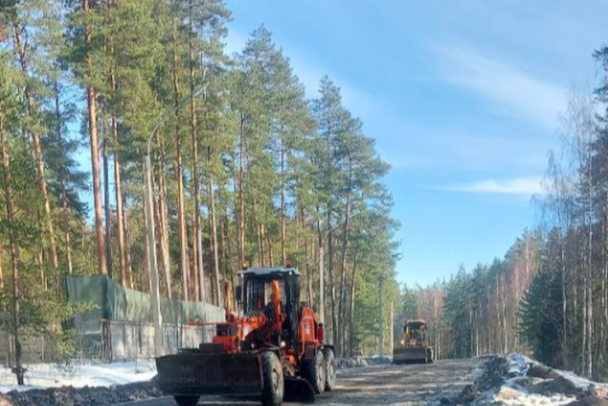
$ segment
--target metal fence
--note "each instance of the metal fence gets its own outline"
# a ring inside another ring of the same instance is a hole
[[[121,361],[154,358],[154,328],[152,324],[152,312],[150,294],[123,288],[104,275],[67,277],[68,293],[68,300],[73,303],[85,303],[92,305],[93,309],[76,315],[72,322],[74,332],[75,358],[84,360]],[[179,348],[197,347],[202,342],[210,342],[215,332],[214,326],[189,325],[191,321],[211,323],[225,321],[225,311],[219,307],[204,303],[179,301],[163,298],[161,303],[163,343],[163,353],[176,353]],[[23,363],[40,363],[53,362],[56,358],[53,352],[54,345],[50,338],[26,334],[22,334],[22,343]],[[0,330],[0,364],[9,367],[14,365],[15,346],[13,336],[4,330]]]

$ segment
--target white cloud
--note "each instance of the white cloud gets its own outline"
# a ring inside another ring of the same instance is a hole
[[[529,196],[543,193],[541,185],[542,178],[540,177],[519,177],[521,178],[505,179],[491,179],[475,182],[455,185],[442,188],[440,189],[451,191],[471,193],[494,194],[524,195]]]
[[[492,102],[491,108],[497,112],[513,116],[521,117],[541,125],[552,130],[556,127],[559,114],[563,112],[567,103],[567,94],[566,90],[541,78],[536,77],[518,67],[515,63],[491,57],[469,49],[441,47],[436,49],[440,57],[441,69],[445,80],[455,85],[469,90]]]

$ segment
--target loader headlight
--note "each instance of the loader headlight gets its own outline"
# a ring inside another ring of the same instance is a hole
[[[401,340],[400,344],[401,342],[401,345],[405,345],[405,340]]]
[[[280,343],[280,347],[283,348],[286,346],[286,342],[285,341],[281,341]]]

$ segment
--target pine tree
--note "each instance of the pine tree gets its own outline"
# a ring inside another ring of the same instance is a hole
[[[531,348],[536,359],[543,363],[557,367],[562,367],[562,352],[560,336],[563,330],[561,314],[561,281],[559,273],[553,270],[543,269],[536,275],[524,297],[521,308],[519,331],[522,337]]]

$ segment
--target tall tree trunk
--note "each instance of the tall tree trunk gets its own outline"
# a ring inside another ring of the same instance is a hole
[[[42,199],[42,203],[45,215],[46,230],[48,234],[50,255],[53,268],[56,271],[59,265],[54,230],[45,174],[41,142],[37,131],[34,125],[27,130],[31,134],[38,181]],[[25,94],[27,105],[27,113],[29,118],[33,121],[35,114],[34,100],[29,82],[29,74],[28,70],[26,50],[21,37],[21,28],[16,23],[14,27],[15,33],[15,41],[19,58],[20,68],[26,82],[25,89]]]
[[[218,249],[218,239],[215,200],[215,196],[213,186],[213,179],[211,167],[211,147],[207,147],[207,161],[209,165],[209,169],[207,183],[207,193],[209,201],[209,212],[211,231],[211,236],[210,236],[213,259],[215,280],[216,284],[216,292],[218,292],[216,299],[216,304],[219,306],[222,302],[220,286],[220,271]]]
[[[606,341],[606,328],[608,325],[608,292],[606,288],[606,279],[608,279],[608,212],[607,210],[603,217],[602,238],[603,239],[602,246],[603,255],[602,256],[603,261],[602,268],[602,299],[600,331],[600,340],[601,346],[599,360],[600,365],[604,365],[606,357],[606,352],[608,349],[608,344]],[[605,205],[604,210],[608,209]]]
[[[13,204],[12,176],[10,166],[7,135],[4,120],[4,113],[0,110],[0,140],[2,152],[2,161],[4,176],[4,191],[6,214],[12,271],[12,299],[13,333],[15,341],[15,354],[16,364],[13,371],[16,375],[18,385],[24,385],[24,375],[25,371],[22,364],[21,322],[20,307],[21,303],[20,290],[20,250],[17,242],[15,218],[15,210]]]
[[[351,281],[350,303],[349,332],[349,355],[352,357],[355,353],[355,314],[356,292],[356,284],[357,268],[358,262],[356,256],[353,262]]]
[[[105,251],[107,271],[110,278],[114,278],[113,271],[112,244],[111,245],[112,225],[112,218],[110,202],[110,187],[109,182],[108,139],[106,131],[106,127],[105,124],[102,128],[102,155],[103,159],[102,163],[103,167],[103,179],[104,199],[105,221]]]
[[[304,249],[306,261],[305,265],[307,278],[307,294],[309,306],[314,309],[313,281],[314,276],[313,273],[313,268],[310,264],[315,262],[314,243],[310,245],[308,239],[305,238],[304,243]]]
[[[87,49],[85,58],[87,69],[87,95],[88,121],[90,140],[92,171],[95,221],[96,243],[96,250],[98,262],[98,270],[100,274],[107,274],[107,268],[105,250],[105,239],[103,227],[103,214],[101,194],[101,173],[99,151],[97,120],[97,109],[96,92],[93,86],[93,79],[92,38],[92,32],[90,20],[91,9],[90,9],[89,0],[83,0],[83,9],[85,16],[84,38]]]
[[[340,282],[338,306],[338,311],[339,317],[342,317],[345,306],[346,276],[346,265],[347,259],[346,255],[348,246],[349,236],[348,237],[350,223],[351,201],[351,191],[348,190],[345,211],[345,217],[341,245],[340,275]],[[352,179],[352,165],[351,163],[349,179]],[[343,317],[341,320],[345,320]]]
[[[124,220],[125,238],[125,250],[127,262],[127,277],[130,289],[136,289],[133,269],[133,264],[131,256],[131,244],[129,230],[129,223],[127,213],[125,212]]]
[[[71,241],[69,221],[69,214],[67,194],[65,182],[61,182],[61,187],[62,213],[62,218],[66,259],[67,271],[68,275],[73,275],[73,263],[72,256]]]
[[[6,301],[4,291],[4,272],[2,263],[3,261],[3,249],[1,245],[0,246],[0,311],[6,311]]]
[[[69,213],[67,191],[67,183],[65,171],[61,170],[59,178],[61,191],[62,215],[62,223],[64,238],[67,272],[70,276],[73,272],[73,267],[71,243],[69,220]],[[55,117],[57,121],[57,125],[55,130],[62,154],[66,154],[65,148],[65,144],[63,136],[63,120],[61,111],[60,94],[59,85],[57,81],[54,86],[55,100]]]
[[[180,95],[179,91],[178,68],[178,55],[177,51],[178,41],[177,37],[178,25],[177,19],[173,19],[173,56],[172,65],[173,87],[174,107],[176,108],[175,115],[175,130],[176,151],[175,172],[177,187],[178,235],[178,239],[180,251],[180,265],[182,277],[183,300],[189,301],[189,279],[190,277],[188,263],[188,246],[184,202],[183,162],[182,149],[182,141],[180,132],[179,115],[178,109]]]
[[[42,291],[46,292],[48,289],[48,282],[45,271],[44,266],[44,258],[43,249],[42,249],[38,251],[36,258],[36,262],[39,270],[40,280],[40,284]]]
[[[221,255],[221,267],[224,278],[226,281],[228,278],[228,263],[229,254],[228,250],[229,236],[228,234],[229,230],[229,220],[227,212],[228,210],[228,204],[224,200],[223,193],[222,195],[223,185],[220,183],[218,183],[218,210],[220,222],[220,231],[221,239],[220,243]]]
[[[266,232],[268,228],[264,226],[264,230],[267,238],[269,258],[268,257],[270,267],[274,267],[275,266],[274,247],[272,236],[270,232]]]
[[[169,232],[168,218],[167,197],[165,174],[164,157],[160,157],[161,162],[158,173],[159,197],[159,204],[160,224],[159,229],[161,238],[161,255],[162,259],[168,298],[172,298],[172,283],[170,263]],[[159,141],[161,145],[161,151],[164,150],[162,141],[160,136]]]
[[[192,245],[191,251],[192,255],[191,268],[192,291],[193,301],[200,301],[200,288],[201,288],[199,276],[200,276],[198,262],[199,258],[199,251],[197,245],[197,240],[196,235],[199,233],[193,221],[191,225],[192,233],[191,243]]]
[[[205,300],[204,271],[200,214],[200,182],[198,148],[198,128],[196,108],[196,101],[193,96],[190,100],[190,121],[191,137],[192,159],[192,176],[194,207],[193,257],[195,258],[195,268],[197,284],[199,288],[197,295],[200,299]],[[189,0],[189,70],[190,92],[193,94],[195,90],[195,69],[194,46],[193,40],[195,35],[193,25],[192,11],[194,6],[193,0]]]
[[[570,364],[569,358],[568,337],[569,332],[568,329],[568,321],[567,312],[568,310],[566,289],[567,291],[566,280],[566,275],[565,252],[564,242],[560,230],[559,235],[560,259],[561,280],[562,306],[562,316],[563,332],[562,343],[563,365],[565,369],[568,369]]]
[[[115,100],[113,100],[111,110],[111,126],[113,141],[113,159],[115,204],[116,204],[117,241],[118,247],[120,274],[120,282],[122,287],[127,287],[127,261],[125,237],[125,232],[123,208],[123,201],[120,156],[120,144],[118,128],[118,123],[115,104]],[[113,97],[116,97],[117,87],[114,63],[110,68],[110,84]]]
[[[280,169],[281,188],[280,189],[280,216],[281,238],[281,258],[282,264],[284,267],[287,263],[286,246],[286,213],[285,184],[285,148],[284,143],[283,134],[281,134]],[[281,128],[281,133],[283,130]]]
[[[263,236],[262,229],[262,225],[258,222],[256,220],[255,224],[256,224],[257,246],[257,251],[258,262],[260,266],[263,266],[265,261],[266,256],[265,256]],[[254,208],[257,204],[254,197]]]
[[[160,254],[161,258],[161,262],[164,262],[163,251],[163,240],[162,219],[160,197],[160,193],[156,193],[157,198],[153,199],[155,204],[154,205],[154,220],[157,227],[155,227],[157,249]],[[159,274],[159,291],[161,295],[163,292],[163,285],[167,296],[169,295],[169,291],[168,286],[165,281],[161,283]],[[160,182],[158,176],[154,176],[152,179],[152,186],[153,188],[157,187],[160,191]]]
[[[593,163],[591,152],[589,152],[588,165],[588,206],[588,229],[587,278],[587,282],[586,286],[587,292],[588,309],[587,316],[587,337],[588,341],[587,356],[587,368],[586,375],[589,377],[593,377],[594,373],[594,366],[593,362],[594,354],[593,327],[594,320],[593,315],[593,249],[593,177],[592,173]]]
[[[151,274],[149,260],[150,262],[150,248],[149,244],[145,243],[143,244],[145,248],[144,253],[145,259],[143,263],[143,268],[140,272],[143,278],[142,283],[145,287],[144,291],[142,287],[142,290],[147,293],[152,293],[152,278]],[[144,222],[144,235],[147,235],[148,231],[148,227],[147,222]]]
[[[338,356],[342,355],[338,340],[338,333],[339,323],[336,306],[336,287],[334,282],[333,265],[333,253],[334,249],[333,234],[333,230],[330,228],[328,235],[328,270],[330,290],[331,315],[332,321],[332,343],[337,346],[336,351]],[[331,215],[331,209],[327,215],[327,221],[328,227],[331,227],[330,221]]]
[[[318,236],[317,240],[318,246],[318,258],[319,280],[319,310],[320,316],[319,316],[321,323],[325,323],[325,287],[324,280],[325,282],[324,252],[324,248],[323,235],[321,227],[321,220],[320,217],[317,221],[317,232]],[[317,207],[317,213],[319,210]]]
[[[244,192],[244,164],[245,156],[244,158],[245,150],[244,118],[241,112],[240,125],[239,159],[238,182],[238,219],[237,223],[238,255],[239,266],[243,263],[244,259],[245,231],[245,215]]]

